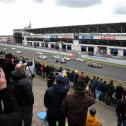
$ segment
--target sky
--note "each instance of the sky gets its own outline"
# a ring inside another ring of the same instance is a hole
[[[126,0],[0,0],[0,35],[12,35],[13,33],[13,29],[21,29],[28,26],[31,21],[32,28],[49,27],[58,26],[77,25],[106,23],[119,22],[126,22]]]

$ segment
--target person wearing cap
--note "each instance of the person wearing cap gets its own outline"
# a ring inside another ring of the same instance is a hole
[[[55,78],[56,84],[52,85],[54,86],[48,88],[45,93],[44,98],[44,104],[47,109],[47,119],[49,126],[55,126],[57,121],[58,121],[59,126],[64,126],[65,124],[65,117],[63,113],[62,113],[60,109],[62,102],[64,98],[67,94],[68,90],[68,88],[62,84],[63,77],[61,76],[63,75],[58,74]]]
[[[95,100],[93,96],[91,94],[90,97],[88,92],[87,94],[86,88],[85,90],[86,86],[87,85],[83,84],[83,81],[77,81],[76,88],[75,87],[75,92],[72,94],[67,95],[64,99],[61,107],[62,112],[64,113],[67,118],[68,122],[68,125],[71,126],[85,126],[86,122],[87,113],[88,109],[88,107],[94,104],[95,102]]]
[[[69,79],[67,76],[67,73],[64,73],[63,76],[63,85],[64,85],[68,86],[69,89]]]
[[[102,125],[98,119],[97,120],[96,113],[96,109],[95,108],[91,108],[90,110],[90,114],[89,112],[86,119],[86,126],[102,126]]]

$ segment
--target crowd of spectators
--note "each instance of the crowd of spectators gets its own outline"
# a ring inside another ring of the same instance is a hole
[[[88,114],[88,109],[91,105],[95,104],[95,99],[100,102],[111,106],[116,107],[117,116],[118,122],[118,126],[126,126],[126,89],[120,83],[115,87],[112,80],[108,83],[100,78],[95,76],[91,78],[83,72],[79,72],[76,70],[71,71],[70,69],[61,67],[56,67],[53,65],[46,65],[36,61],[22,57],[15,57],[11,54],[6,54],[5,57],[0,60],[1,71],[0,72],[0,99],[3,103],[0,106],[0,126],[12,126],[10,125],[18,126],[24,125],[25,126],[31,126],[33,112],[34,96],[32,90],[32,81],[35,76],[35,74],[43,77],[43,78],[47,77],[47,89],[44,96],[44,104],[47,109],[47,120],[49,126],[56,126],[57,121],[59,126],[65,126],[65,119],[67,118],[69,126],[101,126],[100,122],[96,116],[96,112],[95,108],[91,108]],[[71,89],[75,92],[71,93],[68,89]],[[9,121],[4,121],[6,120],[6,116]],[[11,103],[13,104],[11,109]],[[8,95],[6,99],[4,98]],[[16,122],[14,125],[15,120]],[[5,72],[5,77],[4,75]]]

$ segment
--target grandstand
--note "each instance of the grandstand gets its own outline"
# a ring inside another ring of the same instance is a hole
[[[87,54],[94,54],[107,55],[120,56],[118,57],[126,56],[126,22],[121,22],[123,23],[111,23],[99,24],[81,25],[69,26],[53,27],[41,28],[27,29],[23,30],[32,34],[25,36],[23,36],[23,44],[25,45],[38,47],[42,47],[55,49],[62,50],[69,50],[79,52],[83,52]]]

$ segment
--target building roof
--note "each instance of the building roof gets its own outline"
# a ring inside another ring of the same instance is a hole
[[[96,24],[80,25],[64,26],[54,27],[38,28],[29,29],[25,29],[25,31],[36,34],[43,34],[58,33],[126,33],[126,22],[120,22],[118,23],[112,23]]]

